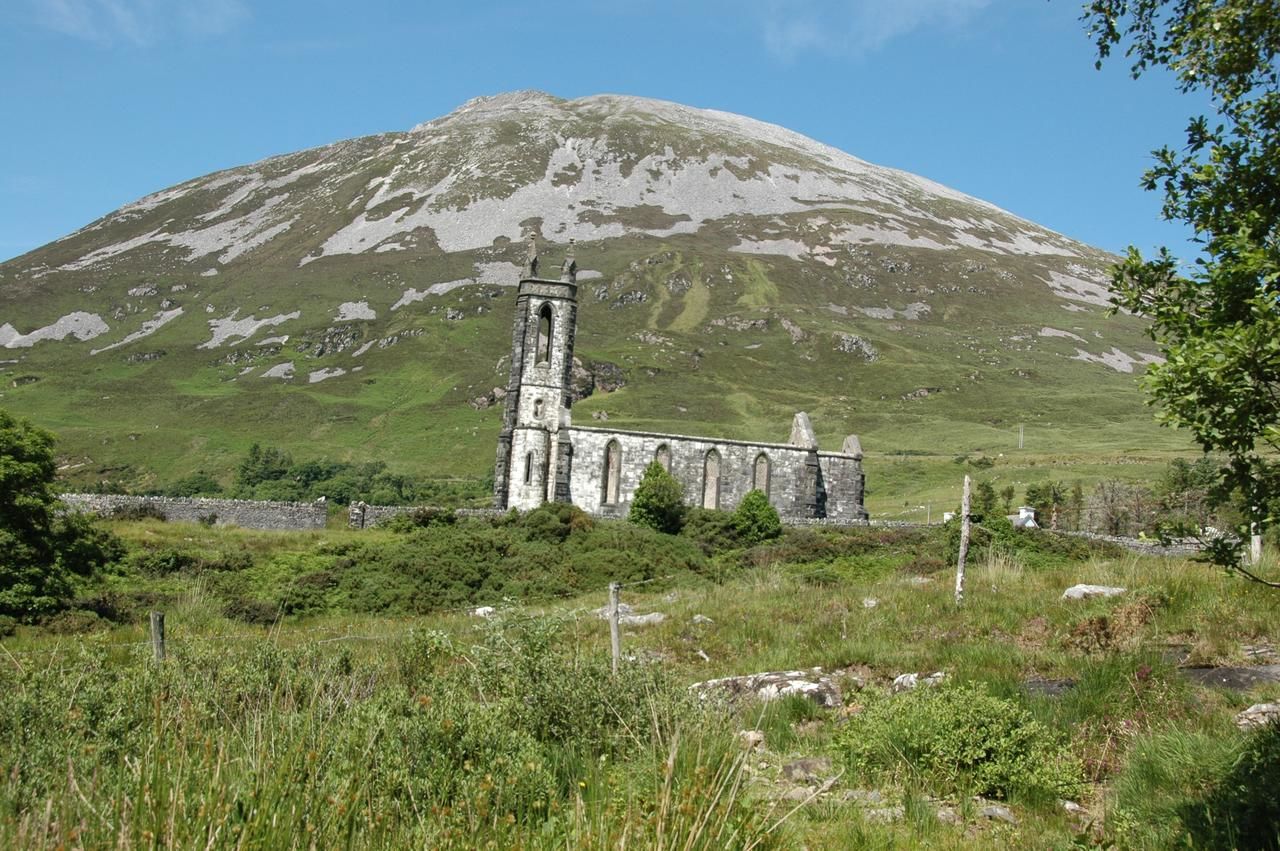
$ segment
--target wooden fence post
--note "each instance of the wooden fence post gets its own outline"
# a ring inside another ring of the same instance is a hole
[[[159,611],[150,611],[150,625],[151,641],[155,662],[162,662],[165,658],[164,613]]]
[[[970,477],[966,475],[964,479],[961,513],[961,531],[955,589],[955,602],[958,607],[963,604],[963,591],[965,566],[969,544],[970,532]]]
[[[614,582],[609,584],[609,615],[611,644],[612,672],[615,676],[618,671],[621,650],[619,622],[619,607],[620,583]]]

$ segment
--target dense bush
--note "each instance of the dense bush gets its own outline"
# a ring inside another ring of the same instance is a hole
[[[379,524],[381,528],[397,532],[409,532],[417,529],[451,525],[456,521],[456,514],[447,508],[424,507],[413,510],[398,514]]]
[[[938,529],[900,528],[853,528],[847,529],[796,527],[787,527],[780,538],[749,549],[742,556],[742,566],[755,567],[783,564],[821,565],[842,557],[871,555],[892,556],[906,565],[934,563],[945,550]]]
[[[204,571],[240,571],[253,567],[253,557],[247,551],[236,549],[202,549],[161,546],[157,547],[139,547],[129,552],[119,563],[125,570],[152,577],[160,577],[182,572],[194,573]]]
[[[40,621],[40,625],[46,632],[57,635],[76,635],[88,633],[108,628],[110,624],[93,611],[77,609],[66,609],[48,616]]]
[[[701,508],[692,508],[687,511],[680,534],[698,543],[704,552],[710,554],[734,549],[741,546],[742,542],[732,514],[728,512]]]
[[[52,489],[55,473],[52,434],[0,411],[0,615],[29,619],[48,614],[65,607],[74,595],[76,584],[123,554],[122,544],[82,514],[60,511]]]
[[[266,626],[272,625],[278,621],[282,612],[282,607],[274,603],[245,597],[233,597],[225,602],[223,606],[223,615],[229,619],[253,625]]]
[[[94,613],[104,621],[116,624],[134,623],[144,617],[147,610],[158,608],[171,601],[171,597],[160,593],[148,591],[129,591],[107,590],[77,598],[73,604],[75,609]]]
[[[683,489],[680,482],[656,459],[648,465],[634,494],[628,518],[633,523],[669,534],[677,534],[680,530],[685,512],[683,500]]]
[[[337,587],[339,581],[333,570],[320,570],[298,576],[286,590],[283,597],[281,607],[284,614],[293,615],[317,614],[327,611],[329,607],[328,593]]]
[[[564,542],[573,532],[585,532],[595,527],[594,521],[589,514],[575,506],[567,503],[546,503],[531,511],[524,514],[513,514],[504,519],[504,524],[520,531],[526,540],[556,543]]]
[[[770,503],[766,494],[762,491],[753,489],[747,493],[733,514],[733,523],[742,541],[748,545],[752,545],[777,538],[782,534],[782,525],[778,512]]]
[[[1016,553],[1028,567],[1041,567],[1062,564],[1072,561],[1085,561],[1094,556],[1115,557],[1123,551],[1114,545],[1041,529],[1016,529],[1006,517],[984,518],[981,522],[971,524],[970,553],[978,552],[991,546],[1008,553]],[[945,562],[953,565],[958,556],[961,525],[958,521],[946,525],[947,544]]]
[[[1015,702],[994,696],[978,685],[915,690],[870,701],[863,712],[852,717],[838,737],[850,770],[858,777],[868,773],[920,778],[936,792],[1044,799],[1074,796],[1084,783],[1081,765],[1052,733]]]
[[[142,549],[131,551],[123,561],[123,566],[127,569],[135,570],[143,575],[157,577],[191,569],[201,560],[194,552],[167,548],[161,549]]]
[[[571,505],[548,504],[525,514],[513,512],[494,521],[462,520],[453,525],[419,529],[396,539],[356,544],[333,569],[338,583],[331,593],[349,609],[362,612],[417,613],[461,605],[491,603],[506,597],[525,600],[606,587],[612,581],[634,581],[670,575],[701,573],[706,569],[706,557],[692,542],[622,522],[598,522]]]

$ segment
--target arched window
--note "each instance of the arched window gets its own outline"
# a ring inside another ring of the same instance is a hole
[[[539,313],[537,350],[537,363],[544,363],[549,362],[550,358],[553,329],[553,313],[550,303],[544,303]]]
[[[765,453],[760,453],[755,460],[753,472],[753,489],[759,490],[767,495],[769,494],[770,474],[770,463],[768,457]]]
[[[671,451],[669,445],[663,443],[657,449],[655,453],[655,460],[668,472],[670,472],[671,466]]]
[[[602,501],[605,505],[618,503],[620,499],[621,447],[617,440],[611,440],[606,448],[604,460]]]
[[[704,475],[702,507],[708,509],[719,509],[720,475],[720,455],[713,449],[706,454],[704,461]]]
[[[535,418],[541,418],[543,413],[543,399],[537,398],[534,402],[533,414]]]
[[[524,482],[527,485],[532,483],[534,454],[532,452],[528,452],[525,459]]]

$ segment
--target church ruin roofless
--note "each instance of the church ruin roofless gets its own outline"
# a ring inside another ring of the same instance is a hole
[[[846,436],[840,452],[821,452],[807,413],[796,413],[788,443],[766,443],[718,438],[572,426],[570,385],[577,317],[576,264],[572,242],[557,279],[540,276],[536,246],[532,238],[518,289],[512,332],[512,351],[502,427],[498,442],[495,476],[495,506],[528,510],[550,501],[571,503],[592,514],[625,515],[645,468],[656,459],[682,484],[687,504],[732,511],[752,488],[763,491],[784,520],[791,522],[825,521],[838,523],[864,520],[862,454],[857,436]]]

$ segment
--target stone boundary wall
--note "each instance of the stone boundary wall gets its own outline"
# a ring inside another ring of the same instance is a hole
[[[348,527],[354,529],[371,528],[379,525],[389,519],[400,515],[428,509],[443,510],[438,506],[388,506],[370,505],[358,502],[351,504],[348,510]],[[785,526],[812,526],[846,528],[851,527],[915,527],[927,525],[908,521],[846,520],[835,518],[790,518],[783,516],[781,520]],[[454,509],[453,514],[458,517],[493,518],[503,516],[509,512],[491,508],[487,509]],[[591,516],[603,519],[626,520],[627,513],[618,506],[606,506]]]
[[[1121,537],[1081,531],[1060,531],[1056,533],[1101,542],[1111,543],[1137,553],[1145,555],[1179,557],[1192,556],[1202,552],[1202,547],[1193,539],[1176,540],[1167,545],[1163,545],[1156,539]]]
[[[435,506],[418,505],[412,506],[387,506],[371,505],[358,501],[350,504],[348,508],[348,528],[359,529],[374,527],[394,517],[422,510],[448,510]],[[456,517],[498,517],[508,513],[498,509],[472,509],[463,508],[451,510]]]
[[[324,502],[299,503],[206,498],[183,498],[105,494],[62,494],[58,497],[71,509],[82,512],[110,516],[116,509],[139,506],[152,506],[172,521],[199,522],[213,516],[216,525],[268,530],[309,530],[326,528],[328,507]]]

